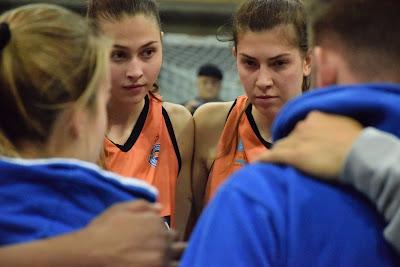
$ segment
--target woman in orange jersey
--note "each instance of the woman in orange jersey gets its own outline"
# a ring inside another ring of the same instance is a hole
[[[105,167],[122,175],[136,177],[144,180],[156,187],[159,191],[159,201],[163,207],[161,215],[183,234],[190,208],[190,172],[193,149],[193,120],[190,113],[182,106],[161,101],[161,96],[156,93],[156,81],[162,64],[162,36],[158,8],[154,0],[89,0],[88,14],[94,21],[96,26],[104,33],[112,38],[114,43],[111,55],[111,70],[112,82],[111,97],[108,108],[108,117],[109,123],[104,143],[105,153]]]
[[[271,147],[271,138],[270,129],[275,116],[286,102],[300,94],[308,88],[308,77],[310,73],[310,58],[308,48],[306,28],[306,17],[300,0],[249,0],[242,4],[234,16],[231,39],[233,43],[233,54],[236,59],[237,68],[245,93],[232,102],[209,103],[200,107],[194,115],[196,140],[193,173],[193,190],[197,216],[204,204],[208,202],[223,181],[233,172],[254,159],[257,155]]]

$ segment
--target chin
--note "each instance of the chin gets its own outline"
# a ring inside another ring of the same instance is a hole
[[[260,106],[256,106],[257,110],[264,116],[270,118],[275,118],[275,117],[279,112],[281,108],[281,106],[277,107],[273,106],[273,107],[270,106],[266,107]]]
[[[147,94],[147,92],[144,92],[142,93],[128,97],[125,98],[124,101],[127,102],[134,104],[136,104],[141,103]]]

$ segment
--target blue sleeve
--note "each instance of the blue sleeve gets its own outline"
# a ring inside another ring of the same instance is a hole
[[[265,206],[238,190],[232,186],[227,185],[222,187],[201,217],[192,235],[180,266],[200,267],[225,266],[233,267],[238,266],[282,266],[275,258],[279,255],[281,246],[277,243],[279,238],[277,234],[273,219]]]

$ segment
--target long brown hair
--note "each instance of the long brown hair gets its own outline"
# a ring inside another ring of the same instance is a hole
[[[222,27],[219,29],[220,33],[218,39],[223,40],[232,41],[235,48],[237,48],[239,34],[249,31],[255,32],[259,32],[272,29],[280,25],[293,25],[295,32],[295,39],[290,35],[294,46],[298,48],[301,53],[302,57],[306,57],[309,51],[308,33],[307,24],[307,18],[305,8],[301,0],[247,0],[241,4],[236,12],[233,16],[229,27]],[[240,121],[246,110],[250,104],[249,100],[245,107],[241,112],[234,131],[232,131],[232,138],[227,141],[221,155],[217,155],[218,158],[226,155],[233,143],[238,143],[238,138],[237,134]],[[302,92],[307,91],[310,86],[310,80],[308,76],[303,76]]]
[[[54,122],[62,110],[73,105],[94,105],[98,86],[106,70],[106,59],[110,46],[110,42],[100,36],[88,26],[87,20],[68,10],[54,5],[44,4],[32,4],[6,12],[0,18],[4,28],[0,31],[2,43],[0,54],[0,123],[1,127],[0,138],[0,154],[10,156],[18,155],[18,146],[21,141],[26,141],[38,143],[45,143],[50,135]]]
[[[98,28],[100,21],[117,21],[121,20],[125,16],[133,16],[141,14],[154,19],[156,22],[160,30],[161,35],[161,23],[158,6],[156,2],[152,0],[88,0],[87,9],[87,15],[91,20],[94,26]],[[149,93],[151,96],[161,102],[161,98],[158,94],[159,90],[159,86],[155,83],[152,89]]]
[[[133,16],[140,14],[146,15],[154,18],[161,29],[161,23],[159,14],[159,10],[158,6],[156,2],[152,0],[89,0],[88,3],[87,13],[88,17],[92,19],[94,23],[98,23],[102,19],[109,21],[117,21],[121,19],[124,15]]]

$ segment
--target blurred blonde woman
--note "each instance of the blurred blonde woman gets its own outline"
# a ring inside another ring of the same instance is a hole
[[[155,190],[137,180],[124,178],[102,170],[92,163],[98,159],[107,123],[106,109],[110,88],[108,57],[111,45],[109,41],[90,29],[86,20],[65,9],[51,5],[38,4],[21,7],[7,12],[0,17],[0,170],[0,245],[0,266],[112,266],[165,266],[167,248],[171,238],[158,216],[159,208],[150,203],[156,200]],[[138,225],[147,225],[146,229],[139,229]],[[122,201],[129,201],[122,204],[116,204]]]

